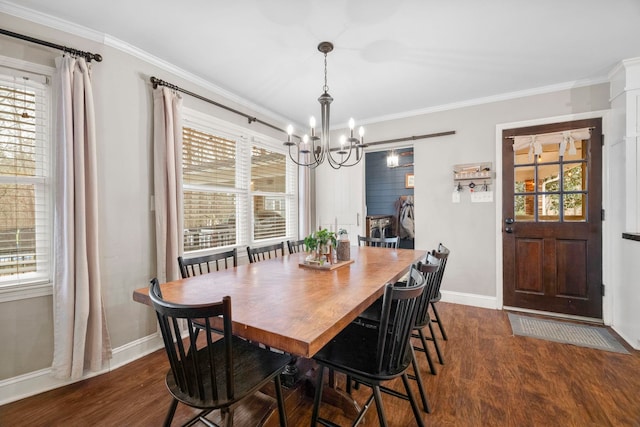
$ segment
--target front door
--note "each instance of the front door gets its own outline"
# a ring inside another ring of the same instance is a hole
[[[503,304],[507,306],[602,319],[602,219],[601,215],[602,183],[602,142],[601,119],[591,119],[505,130],[503,136]]]

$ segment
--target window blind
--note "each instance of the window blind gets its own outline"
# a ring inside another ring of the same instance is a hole
[[[20,73],[0,67],[0,285],[50,281],[51,237],[52,212],[51,207],[51,152],[49,122],[49,107],[50,91],[45,78]]]
[[[183,145],[184,243],[185,253],[234,246],[248,245],[269,240],[284,240],[295,235],[297,228],[296,170],[286,156],[274,147],[275,143],[267,141],[256,135],[248,136],[244,131],[207,116],[188,110],[185,114],[185,125],[183,129]]]

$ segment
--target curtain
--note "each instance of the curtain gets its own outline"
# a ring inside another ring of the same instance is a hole
[[[514,136],[513,147],[514,151],[529,147],[528,157],[529,161],[533,161],[533,155],[540,155],[543,151],[542,145],[554,144],[559,145],[559,155],[563,156],[568,147],[568,153],[572,155],[576,154],[575,141],[586,140],[590,139],[591,133],[589,128],[544,134],[536,135]]]
[[[65,379],[79,379],[86,368],[95,371],[102,369],[103,362],[111,358],[111,347],[101,293],[99,257],[95,119],[90,69],[84,58],[74,58],[65,56],[56,59],[56,87],[58,104],[56,126],[56,183],[54,217],[54,242],[55,248],[53,300],[54,304],[54,349],[52,372],[55,377]]]
[[[167,87],[159,87],[153,90],[154,106],[154,185],[156,242],[157,278],[162,283],[180,278],[177,261],[177,257],[183,252],[183,213],[181,206],[183,198],[182,189],[182,98],[176,93]]]

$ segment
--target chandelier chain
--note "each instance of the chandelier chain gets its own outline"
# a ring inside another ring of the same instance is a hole
[[[325,93],[328,92],[329,88],[327,82],[327,53],[324,53],[324,83],[323,90]]]

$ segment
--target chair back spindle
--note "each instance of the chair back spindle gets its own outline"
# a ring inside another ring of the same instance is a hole
[[[358,235],[358,246],[366,246],[388,248],[397,249],[399,245],[399,236],[391,237],[383,237],[379,238],[371,237],[367,237]]]

